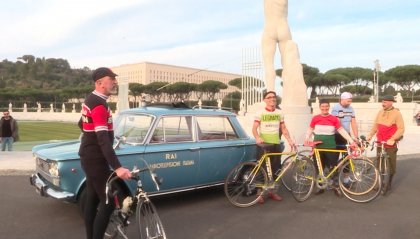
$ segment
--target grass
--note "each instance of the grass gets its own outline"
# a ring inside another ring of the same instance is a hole
[[[33,146],[39,144],[59,141],[70,140],[78,139],[81,132],[79,128],[76,123],[61,122],[39,121],[18,121],[19,133],[20,140],[13,145],[14,151],[26,151],[31,150]]]

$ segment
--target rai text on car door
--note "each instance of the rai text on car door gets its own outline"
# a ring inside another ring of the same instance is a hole
[[[177,189],[181,190],[186,189],[195,185],[197,178],[197,173],[199,162],[199,152],[194,144],[193,129],[192,124],[193,120],[193,116],[187,115],[169,115],[160,117],[155,128],[149,143],[147,144],[145,154],[145,159],[161,178],[163,178],[163,182],[161,186],[161,191]],[[145,178],[146,182],[151,179]],[[146,192],[149,188],[145,188]]]

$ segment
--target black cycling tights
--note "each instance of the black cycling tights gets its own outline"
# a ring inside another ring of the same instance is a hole
[[[84,214],[86,231],[87,239],[103,239],[104,235],[106,229],[111,215],[114,209],[114,204],[113,200],[109,200],[108,204],[106,204],[105,199],[105,187],[101,185],[94,185],[98,187],[94,187],[91,183],[87,183],[87,195],[85,205],[86,205]],[[98,197],[97,189],[100,194]],[[97,182],[96,182],[96,184],[102,184]]]

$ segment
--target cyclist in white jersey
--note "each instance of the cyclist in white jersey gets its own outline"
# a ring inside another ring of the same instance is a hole
[[[252,131],[255,138],[257,144],[270,144],[270,146],[264,148],[268,152],[283,152],[284,148],[285,148],[283,143],[280,139],[282,134],[286,138],[291,148],[296,147],[286,127],[283,116],[280,109],[277,108],[277,97],[275,91],[268,91],[263,95],[264,101],[266,105],[265,108],[258,112],[255,118]],[[272,166],[273,173],[279,172],[281,168],[281,159],[280,155],[275,157],[270,157],[270,161]],[[283,198],[276,193],[271,190],[268,194],[269,197],[277,201],[281,201]],[[259,146],[257,158],[260,158],[264,152]],[[264,200],[262,196],[260,199],[260,203],[264,203]]]

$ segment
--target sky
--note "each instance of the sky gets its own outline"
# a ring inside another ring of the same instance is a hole
[[[235,73],[242,73],[242,53],[244,49],[259,48],[264,21],[263,0],[71,0],[14,0],[2,2],[0,10],[0,60],[6,59],[14,62],[23,55],[32,55],[38,58],[62,58],[67,60],[73,68],[109,66],[116,66],[147,61],[151,62]],[[299,48],[301,62],[325,72],[338,67],[355,67],[374,68],[374,60],[379,59],[382,71],[401,65],[420,64],[420,0],[290,0],[289,4],[288,19],[293,39]],[[277,51],[277,68],[281,68],[279,61],[280,57]]]

